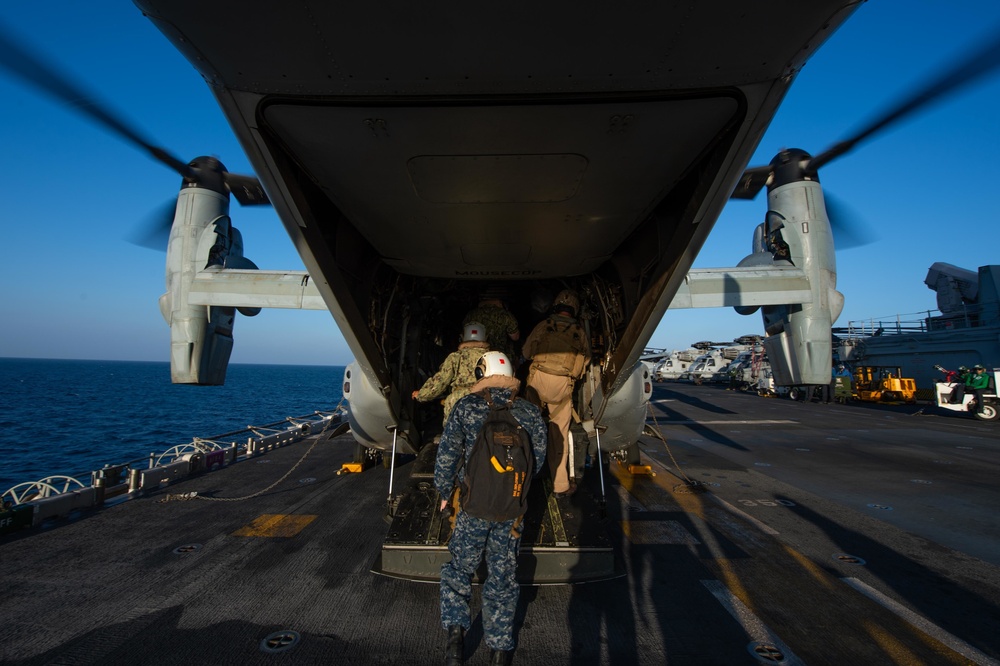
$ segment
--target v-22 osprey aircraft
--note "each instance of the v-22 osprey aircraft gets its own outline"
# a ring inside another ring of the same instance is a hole
[[[363,448],[416,454],[427,440],[426,425],[437,417],[409,396],[455,346],[463,317],[483,292],[500,290],[525,333],[542,318],[552,297],[564,287],[578,291],[594,354],[574,407],[608,453],[634,445],[644,425],[651,380],[639,357],[668,307],[729,307],[763,314],[766,350],[778,385],[825,384],[830,379],[831,327],[842,309],[831,230],[817,169],[889,124],[995,66],[997,46],[978,53],[891,110],[854,137],[814,157],[801,150],[784,150],[767,166],[746,165],[805,60],[862,4],[855,0],[774,0],[769,3],[668,1],[589,8],[566,2],[514,5],[393,3],[376,11],[367,3],[320,3],[307,9],[265,2],[136,1],[137,5],[206,80],[249,158],[257,176],[230,174],[216,158],[179,159],[149,142],[106,108],[87,104],[79,109],[173,169],[183,178],[167,246],[167,290],[159,304],[171,331],[171,374],[175,383],[222,384],[231,351],[235,312],[252,316],[266,306],[329,309],[357,360],[347,368],[345,385],[353,434]],[[272,204],[304,262],[306,272],[257,272],[230,217],[231,196],[244,205]],[[696,256],[729,198],[751,198],[767,187],[767,213],[752,234],[752,252],[731,269],[691,270]],[[86,94],[5,39],[2,65],[73,104]]]

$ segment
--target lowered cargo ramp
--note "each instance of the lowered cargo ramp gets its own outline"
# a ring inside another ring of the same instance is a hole
[[[525,585],[566,584],[610,579],[624,575],[624,569],[616,557],[606,527],[607,522],[598,487],[583,486],[571,496],[558,498],[553,495],[551,481],[544,472],[532,482],[518,562],[518,580]],[[383,575],[415,581],[438,582],[442,565],[451,558],[447,546],[454,518],[437,510],[440,498],[433,486],[433,469],[437,446],[424,447],[415,463],[404,491],[395,507],[391,525],[372,571]],[[485,570],[481,569],[476,578],[482,579]]]

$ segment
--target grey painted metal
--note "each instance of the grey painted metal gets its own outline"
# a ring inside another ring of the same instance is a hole
[[[777,266],[768,268],[746,267],[695,269],[689,271],[670,304],[670,309],[775,305],[812,302],[813,295],[808,277],[802,269],[790,266],[784,267]]]
[[[30,502],[36,506],[33,522],[34,526],[40,525],[43,521],[55,517],[67,517],[72,511],[91,508],[96,504],[97,493],[95,487],[87,487]]]
[[[594,398],[595,412],[594,425],[587,435],[596,436],[593,431],[597,428],[606,427],[600,438],[601,451],[609,452],[621,450],[633,444],[641,433],[645,423],[647,407],[651,394],[652,382],[649,368],[640,362],[634,365],[629,373],[625,374],[626,379],[619,388],[605,398],[599,388]]]
[[[354,361],[346,367],[343,394],[348,406],[348,417],[353,437],[363,446],[388,452],[393,446],[394,434],[397,430],[397,422],[386,396],[371,383],[367,374],[361,371],[358,363]],[[397,445],[402,453],[412,454],[416,452],[416,447],[400,431]]]
[[[813,298],[797,307],[763,308],[764,327],[768,335],[764,342],[777,385],[811,385],[828,384],[831,379],[832,350],[831,327],[839,316],[844,304],[843,296],[836,288],[836,265],[833,238],[820,184],[815,181],[797,181],[777,187],[768,192],[768,217],[765,223],[770,231],[778,231],[787,248],[788,260],[806,274]]]
[[[187,187],[179,192],[175,216],[168,243],[166,265],[166,293],[160,297],[160,309],[171,330],[171,378],[174,383],[218,385],[224,383],[227,366],[232,347],[232,330],[235,313],[221,308],[210,308],[189,302],[188,296],[195,274],[207,266],[214,247],[221,244],[227,252],[230,248],[229,198],[205,188]]]
[[[147,469],[131,469],[129,477],[130,492],[147,491],[167,485],[172,482],[184,478],[190,473],[191,465],[189,461],[183,460],[161,466],[157,466]]]
[[[208,270],[196,273],[189,289],[188,303],[194,305],[324,310],[328,309],[313,281],[306,271],[272,271],[225,269]]]

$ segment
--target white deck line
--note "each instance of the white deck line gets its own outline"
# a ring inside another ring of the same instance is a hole
[[[840,579],[862,594],[875,601],[926,634],[937,640],[964,657],[973,661],[981,666],[1000,666],[1000,662],[986,655],[967,643],[934,624],[922,616],[885,595],[857,578],[849,577]]]
[[[741,626],[753,642],[757,642],[772,645],[780,650],[785,657],[781,661],[769,662],[783,666],[805,666],[804,662],[794,654],[792,650],[772,631],[744,604],[721,582],[716,580],[703,580],[700,581],[734,618]]]
[[[729,511],[741,517],[754,525],[759,529],[765,533],[774,536],[778,535],[781,533],[759,520],[712,493],[707,493],[712,499],[721,504]]]

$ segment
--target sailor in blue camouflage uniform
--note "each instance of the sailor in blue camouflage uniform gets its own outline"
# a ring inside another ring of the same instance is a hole
[[[482,588],[483,621],[486,644],[491,648],[490,664],[510,664],[514,650],[513,625],[519,594],[516,578],[516,564],[523,517],[497,522],[476,518],[460,510],[448,545],[452,560],[442,566],[440,590],[442,625],[448,633],[445,664],[449,666],[462,664],[464,659],[464,633],[471,625],[471,579],[485,552],[488,576]],[[455,485],[463,481],[465,464],[489,410],[486,400],[474,394],[488,388],[492,400],[505,402],[514,398],[521,383],[513,377],[510,360],[500,352],[492,351],[485,354],[477,365],[476,373],[479,380],[455,406],[444,428],[436,458],[434,482],[441,499],[440,510],[445,511]],[[529,435],[534,455],[536,472],[542,468],[546,450],[546,425],[537,407],[520,398],[514,399],[510,412]]]

